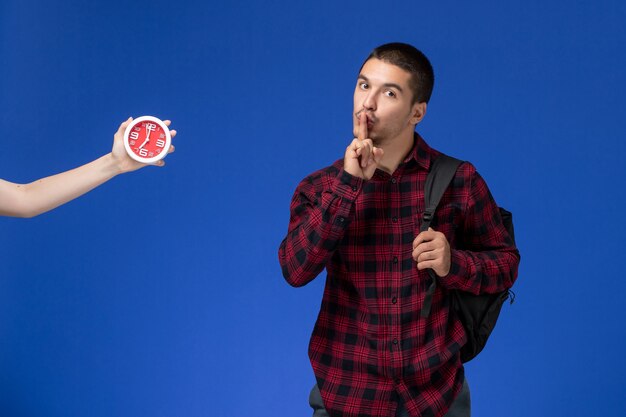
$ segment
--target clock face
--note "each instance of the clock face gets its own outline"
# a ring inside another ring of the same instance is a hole
[[[130,125],[126,128],[124,136],[124,145],[129,156],[137,161],[148,164],[153,163],[165,157],[167,154],[171,144],[171,136],[168,128],[160,119],[150,116],[142,116],[132,121]]]

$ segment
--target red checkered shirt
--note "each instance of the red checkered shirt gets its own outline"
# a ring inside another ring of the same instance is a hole
[[[430,279],[426,271],[419,271],[412,257],[412,243],[418,233],[424,208],[424,185],[430,165],[440,153],[429,147],[417,133],[414,148],[392,175],[379,170],[367,181],[351,175],[343,170],[343,159],[310,175],[298,185],[291,203],[291,216],[287,235],[279,247],[279,258],[285,279],[293,286],[303,286],[312,280],[326,267],[327,275],[322,303],[309,346],[309,355],[326,409],[332,417],[394,417],[400,395],[410,416],[443,416],[462,387],[465,373],[458,353],[466,340],[464,329],[450,307],[448,290],[457,289],[475,293],[495,293],[511,287],[516,278],[519,254],[503,225],[498,209],[485,182],[470,163],[462,163],[441,201],[431,225],[433,229],[444,233],[451,247],[451,267],[449,275],[438,280],[429,318],[419,317]]]

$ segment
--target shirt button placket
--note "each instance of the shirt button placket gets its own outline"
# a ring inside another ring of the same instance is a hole
[[[399,305],[397,302],[397,296],[393,295],[391,301],[394,306],[392,314],[394,317],[393,321],[395,322],[392,331],[396,336],[392,340],[391,351],[392,349],[392,355],[396,357],[400,364],[401,362],[400,347],[400,343],[397,337],[399,333]],[[394,272],[397,272],[398,265],[399,261],[397,256],[393,256],[393,262]]]
[[[393,273],[398,278],[393,280],[394,286],[391,298],[392,309],[391,309],[393,328],[392,326],[391,354],[394,359],[393,372],[396,384],[400,383],[401,368],[402,360],[400,334],[400,303],[398,303],[398,295],[401,282],[401,274],[398,256],[393,256],[392,263]],[[391,216],[391,224],[394,230],[394,234],[400,234],[399,225],[399,212],[397,206]],[[398,196],[398,180],[395,176],[390,179],[392,194]],[[396,247],[394,250],[401,249]]]

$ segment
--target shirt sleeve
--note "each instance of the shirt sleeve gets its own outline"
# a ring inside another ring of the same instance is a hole
[[[511,287],[516,279],[520,257],[519,252],[503,224],[499,210],[483,178],[470,165],[469,178],[470,189],[466,207],[466,213],[462,232],[462,248],[451,248],[451,267],[448,275],[440,279],[441,284],[448,289],[456,289],[466,291],[474,294],[487,293],[496,293]]]
[[[354,203],[363,186],[363,180],[348,173],[341,169],[335,177],[324,178],[324,173],[320,176],[313,175],[302,181],[297,188],[292,199],[290,207],[290,220],[287,235],[282,242],[279,248],[279,259],[284,277],[289,284],[296,287],[303,286],[312,280],[322,271],[342,239],[354,213]]]

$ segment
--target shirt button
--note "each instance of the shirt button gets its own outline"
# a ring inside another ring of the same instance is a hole
[[[396,264],[398,263],[398,258],[396,257],[393,258],[393,263]]]
[[[398,219],[397,217],[393,217],[392,220],[394,223],[397,223]]]
[[[345,217],[339,217],[338,220],[340,223],[343,223],[345,219],[343,218]]]
[[[393,344],[396,345],[398,344],[398,340],[397,339],[393,339]]]
[[[392,178],[391,181],[394,185],[395,184],[397,183],[397,179],[396,178]]]
[[[396,297],[392,297],[392,303],[395,304],[397,303],[397,298]]]
[[[352,191],[356,192],[357,191],[357,187],[355,186],[353,186],[352,189]]]

